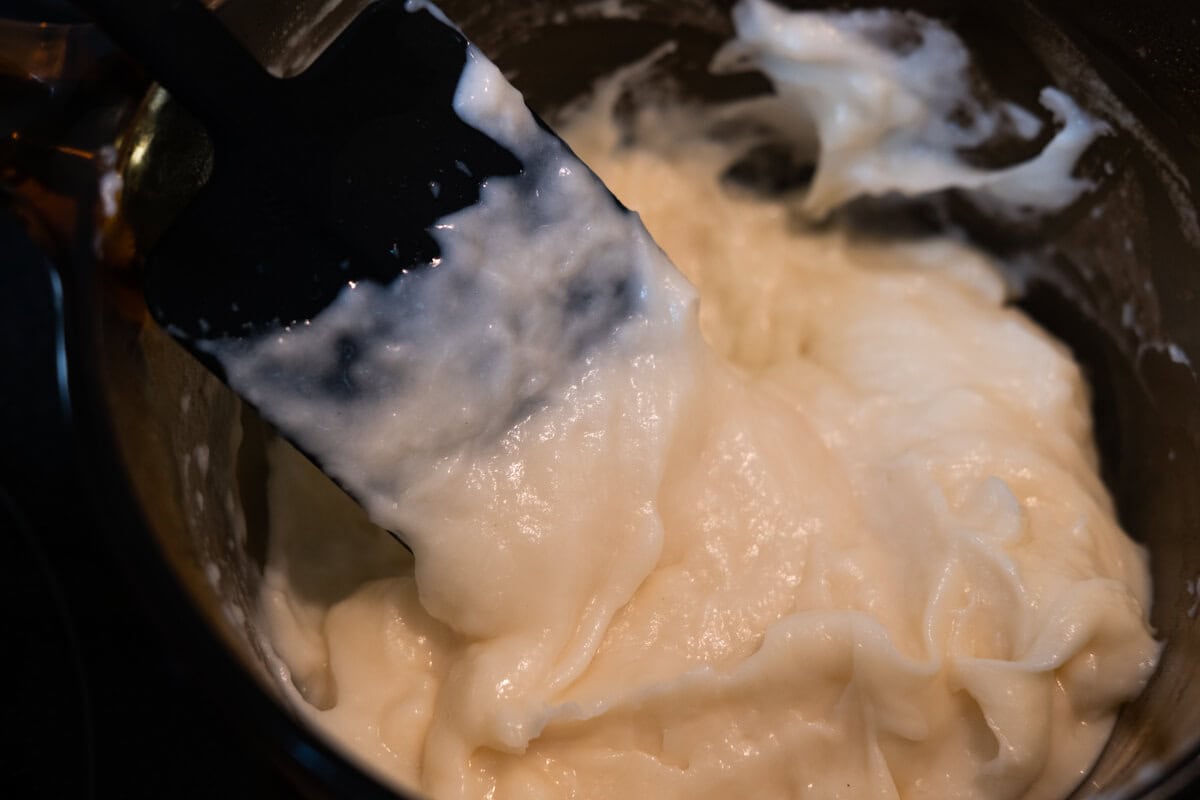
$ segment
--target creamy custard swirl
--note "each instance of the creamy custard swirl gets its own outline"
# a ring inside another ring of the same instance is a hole
[[[412,557],[285,444],[274,446],[270,486],[271,540],[261,607],[282,680],[300,712],[387,781],[436,798],[1055,798],[1068,793],[1102,748],[1119,705],[1142,689],[1159,653],[1147,620],[1150,589],[1144,554],[1120,529],[1098,472],[1085,384],[1066,350],[1006,303],[1005,285],[989,257],[948,236],[886,243],[796,224],[796,205],[730,190],[720,180],[736,153],[703,137],[704,113],[643,108],[630,147],[613,127],[610,83],[563,133],[578,154],[641,219],[686,281],[646,242],[640,244],[635,300],[622,310],[623,324],[580,350],[557,348],[553,327],[533,339],[542,348],[495,364],[471,346],[504,335],[493,318],[455,317],[468,325],[428,330],[444,341],[436,386],[344,426],[357,468],[382,477],[366,505],[375,523],[405,533]],[[1102,128],[1059,92],[1042,95],[1064,124],[1036,164],[988,174],[962,166],[953,153],[976,133],[953,134],[920,87],[919,62],[945,79],[947,52],[965,69],[961,44],[939,25],[908,16],[923,42],[901,67],[877,36],[883,17],[788,14],[756,0],[739,5],[736,64],[766,69],[825,153],[804,210],[814,214],[865,190],[927,192],[955,184],[1043,212],[1074,201],[1088,186],[1070,174],[1075,158]],[[442,270],[464,269],[501,284],[502,312],[539,307],[544,269],[621,232],[599,203],[586,242],[541,240],[533,250],[509,186],[496,180],[479,205],[444,221]],[[480,55],[460,85],[460,114],[518,152],[529,135],[506,84]],[[903,109],[902,120],[842,119],[857,138],[839,141],[829,104],[805,103],[812,59]],[[497,394],[536,400],[500,423],[478,423],[474,408]],[[979,109],[975,124],[1030,129],[1027,111]],[[355,293],[313,330],[376,313]],[[572,364],[529,389],[547,352]],[[494,265],[537,259],[524,283]],[[468,437],[444,429],[446,414],[473,429]],[[801,48],[805,39],[843,44],[828,51]]]

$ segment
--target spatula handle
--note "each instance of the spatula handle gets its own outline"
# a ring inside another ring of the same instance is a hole
[[[264,70],[217,18],[197,0],[72,0],[75,5],[93,18],[104,31],[143,66],[172,95],[201,120],[216,138],[249,125],[267,137],[281,121],[276,79]]]

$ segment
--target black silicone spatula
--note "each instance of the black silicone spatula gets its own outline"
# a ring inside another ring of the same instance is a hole
[[[417,1],[380,0],[368,6],[303,74],[282,80],[268,74],[197,0],[76,0],[209,130],[214,146],[214,170],[200,193],[149,255],[145,267],[147,304],[156,319],[364,506],[378,523],[395,531],[395,498],[436,461],[495,440],[579,374],[580,365],[653,300],[676,297],[662,255],[641,225],[528,109],[501,76],[440,13]],[[472,103],[455,109],[462,83]]]
[[[241,336],[315,317],[350,280],[390,281],[406,269],[426,263],[439,254],[427,231],[436,219],[477,201],[480,183],[492,176],[515,174],[523,166],[511,153],[458,118],[451,105],[468,47],[462,34],[427,10],[407,10],[404,3],[385,0],[369,5],[307,71],[291,79],[277,79],[264,70],[197,0],[76,0],[99,24],[204,125],[214,142],[214,170],[205,187],[147,261],[146,287],[151,313],[179,338]]]

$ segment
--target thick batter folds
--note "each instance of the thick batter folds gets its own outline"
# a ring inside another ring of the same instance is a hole
[[[1144,686],[1158,654],[1146,619],[1150,594],[1143,552],[1121,532],[1096,468],[1086,387],[1066,350],[1007,304],[1004,283],[988,257],[949,237],[885,243],[802,221],[862,193],[970,186],[986,201],[1045,210],[1070,202],[1088,187],[1069,175],[1074,159],[1100,128],[1059,92],[1042,95],[1065,125],[1036,166],[991,173],[965,168],[950,155],[979,131],[953,134],[915,75],[915,57],[944,78],[962,46],[940,26],[910,19],[933,50],[895,56],[878,43],[883,17],[789,15],[754,1],[739,6],[740,46],[723,60],[765,69],[788,102],[805,103],[804,37],[831,43],[848,84],[880,92],[879,75],[901,75],[885,93],[898,118],[843,120],[844,141],[818,102],[806,104],[824,158],[805,200],[765,200],[721,180],[740,146],[703,136],[711,112],[643,108],[628,146],[609,114],[616,83],[603,88],[563,133],[584,160],[632,208],[696,291],[667,275],[639,291],[644,313],[583,353],[568,379],[524,393],[520,369],[498,384],[526,404],[505,429],[405,460],[403,487],[368,504],[376,520],[407,535],[413,557],[282,442],[273,449],[270,551],[262,605],[281,676],[302,714],[384,778],[436,798],[1053,798],[1069,792],[1100,751],[1118,707]],[[437,425],[483,398],[441,395],[411,401]],[[1027,111],[977,109],[975,125],[1029,129]],[[478,208],[447,222],[466,230]],[[486,65],[464,87],[487,87]]]

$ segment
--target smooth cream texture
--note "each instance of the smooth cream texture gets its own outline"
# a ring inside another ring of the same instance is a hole
[[[678,110],[646,109],[638,119],[638,148],[616,148],[608,87],[565,133],[578,153],[643,221],[701,298],[643,251],[637,302],[621,324],[523,397],[539,399],[509,427],[477,423],[468,437],[445,437],[441,412],[478,399],[452,334],[445,364],[460,391],[409,399],[396,424],[403,437],[418,436],[424,421],[438,433],[367,506],[376,520],[406,535],[414,559],[283,443],[272,451],[270,551],[261,603],[283,683],[295,689],[299,711],[386,779],[438,798],[1054,798],[1070,791],[1103,745],[1118,705],[1143,687],[1158,655],[1146,618],[1150,594],[1143,554],[1120,530],[1097,472],[1084,384],[1065,350],[1006,304],[1004,285],[987,257],[948,238],[882,243],[798,224],[793,207],[726,190],[719,181],[732,152],[702,139],[703,117]],[[496,198],[447,222],[459,236],[514,202],[495,184]],[[386,475],[388,451],[353,440],[369,474]],[[462,86],[491,103],[496,75],[483,64]],[[527,239],[489,239],[484,264],[511,258]],[[513,304],[542,298],[533,282],[505,285]],[[521,121],[501,115],[493,136],[522,138]],[[597,204],[597,242],[607,241],[605,207]]]

